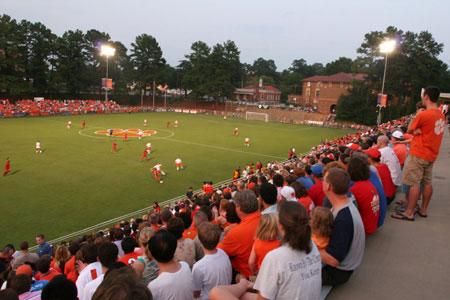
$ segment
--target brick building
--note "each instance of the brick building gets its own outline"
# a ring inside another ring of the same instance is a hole
[[[250,85],[243,88],[236,88],[234,92],[233,91],[233,96],[234,100],[240,101],[257,102],[280,102],[281,93],[275,86],[269,85],[256,84],[254,85]]]
[[[343,73],[339,73],[327,76],[323,76],[319,75],[306,78],[302,80],[302,95],[288,95],[288,103],[316,108],[319,112],[327,114],[331,112],[335,112],[337,103],[340,96],[347,94],[353,80],[364,80],[366,74],[357,73],[359,74]]]

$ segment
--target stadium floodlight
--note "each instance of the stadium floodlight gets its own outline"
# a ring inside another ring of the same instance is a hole
[[[384,94],[385,80],[386,77],[387,63],[388,54],[392,53],[395,50],[396,46],[396,40],[394,39],[387,39],[380,43],[379,48],[380,52],[384,54],[385,54],[385,63],[383,77],[381,94]],[[378,109],[377,123],[378,127],[381,123],[381,113],[382,109],[381,104]]]
[[[107,44],[102,44],[100,50],[100,55],[106,57],[106,80],[108,80],[108,67],[109,57],[113,56],[115,53],[115,48],[114,48]],[[108,87],[105,86],[105,102],[109,101],[108,100]]]

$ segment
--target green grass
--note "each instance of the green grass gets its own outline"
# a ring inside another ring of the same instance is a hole
[[[325,139],[348,133],[343,130],[247,121],[243,120],[224,120],[218,117],[186,115],[171,113],[140,113],[132,114],[96,115],[36,118],[0,119],[0,162],[3,166],[6,156],[11,158],[12,174],[5,177],[0,177],[0,245],[11,242],[17,245],[22,240],[34,241],[35,234],[44,232],[49,240],[150,205],[153,201],[163,201],[184,193],[189,185],[197,189],[205,179],[217,182],[230,178],[235,167],[259,160],[263,162],[286,159],[288,148],[294,146],[300,154]],[[156,129],[159,134],[140,140],[131,138],[128,143],[116,138],[120,151],[115,154],[111,154],[111,139],[105,136],[96,136],[93,131],[110,128],[142,128],[144,118],[149,120],[148,129]],[[150,167],[161,161],[167,174],[162,185],[151,178]],[[140,157],[145,144],[152,141],[153,151],[148,162],[141,162]],[[179,156],[186,165],[186,169],[179,172],[175,171],[174,160]],[[34,153],[34,145],[37,140],[41,141],[44,152],[41,156]],[[166,121],[180,120],[180,127],[167,129]],[[252,141],[250,149],[243,145],[243,137],[250,137]],[[79,123],[84,118],[88,127],[80,133]],[[232,136],[233,127],[240,127],[240,137]],[[72,120],[73,127],[69,130],[65,127],[67,120]]]

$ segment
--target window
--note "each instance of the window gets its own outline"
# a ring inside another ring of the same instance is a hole
[[[307,82],[307,87],[310,87],[311,86],[311,82]]]
[[[316,89],[315,94],[315,98],[319,98],[320,96],[320,89]]]
[[[321,87],[322,86],[322,82],[320,80],[317,84],[317,87]]]
[[[306,91],[306,97],[309,98],[311,93],[310,90],[310,88],[307,88]]]

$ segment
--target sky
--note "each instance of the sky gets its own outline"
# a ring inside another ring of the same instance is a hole
[[[444,51],[440,57],[445,63],[450,64],[450,0],[320,0],[313,1],[295,0],[118,0],[1,0],[0,14],[6,14],[17,20],[25,19],[34,22],[40,21],[58,35],[68,30],[80,29],[84,31],[95,29],[109,33],[112,39],[120,41],[128,48],[137,35],[144,33],[154,36],[160,44],[165,59],[174,66],[188,54],[192,43],[201,40],[211,46],[232,39],[241,51],[241,61],[251,63],[259,57],[274,60],[279,71],[289,67],[294,59],[304,58],[309,64],[316,62],[325,64],[342,56],[353,58],[357,56],[356,50],[364,39],[364,34],[373,31],[384,31],[390,24],[402,30],[417,32],[426,30],[432,33],[436,40],[444,44]]]

